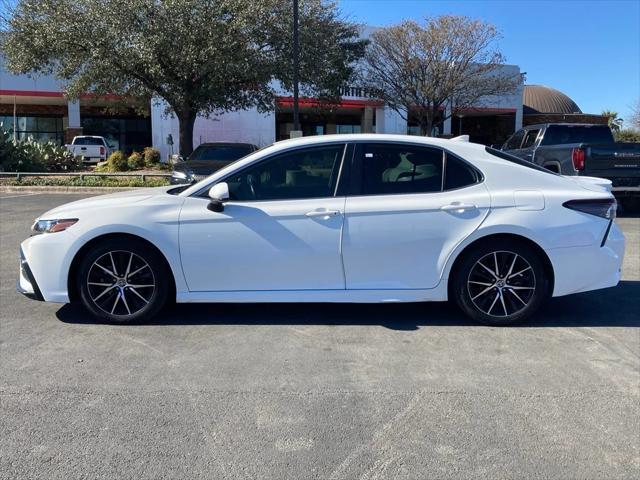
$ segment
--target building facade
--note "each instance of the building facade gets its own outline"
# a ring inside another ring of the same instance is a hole
[[[75,102],[65,99],[63,86],[53,78],[46,76],[35,77],[8,73],[0,57],[0,122],[7,131],[15,129],[19,138],[31,136],[42,141],[50,140],[60,144],[69,143],[73,136],[81,134],[104,136],[113,148],[129,152],[151,146],[158,148],[164,158],[179,151],[179,126],[176,117],[166,113],[166,105],[161,99],[153,99],[141,107],[114,96],[98,98],[88,95]],[[301,98],[300,103],[301,128],[304,135],[359,133],[419,134],[419,130],[411,115],[401,115],[368,95],[365,89],[346,85],[342,90],[340,103],[329,108],[310,98]],[[280,93],[271,112],[261,114],[255,109],[222,113],[213,117],[198,117],[194,127],[194,147],[204,142],[225,141],[247,142],[262,146],[287,138],[293,127],[293,98],[286,92]],[[483,99],[476,108],[459,112],[437,125],[434,134],[445,136],[469,134],[471,141],[488,144],[500,143],[523,124],[523,85],[510,95]],[[508,65],[503,67],[508,74],[520,74],[519,66]]]

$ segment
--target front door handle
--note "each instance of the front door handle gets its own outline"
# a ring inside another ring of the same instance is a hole
[[[467,204],[460,202],[452,202],[451,204],[445,205],[440,208],[440,210],[445,211],[450,211],[463,212],[467,210],[472,210],[477,209],[477,206],[473,204]]]
[[[340,210],[329,210],[323,209],[321,210],[317,210],[311,211],[306,213],[305,216],[311,218],[316,218],[320,217],[324,219],[328,219],[334,216],[336,216],[340,214]]]

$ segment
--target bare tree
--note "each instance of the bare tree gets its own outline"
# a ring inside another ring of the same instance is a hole
[[[398,25],[381,29],[373,33],[365,58],[364,77],[368,87],[377,92],[380,98],[408,121],[409,111],[418,121],[423,135],[430,135],[438,114],[443,121],[451,115],[453,111],[482,106],[482,101],[490,97],[512,93],[523,82],[520,74],[507,74],[503,68],[505,59],[496,44],[500,34],[493,25],[461,16],[446,15],[435,18],[427,18],[422,25],[414,21],[406,21]]]
[[[629,125],[634,129],[640,131],[640,99],[635,102],[631,108],[631,115],[629,121]]]

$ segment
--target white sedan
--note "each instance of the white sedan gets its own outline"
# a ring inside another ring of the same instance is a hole
[[[454,300],[467,315],[485,324],[505,325],[529,318],[548,298],[614,286],[619,282],[625,239],[614,222],[616,203],[606,179],[561,176],[491,148],[460,141],[403,136],[363,134],[315,137],[280,142],[245,157],[193,186],[143,189],[91,198],[56,207],[35,220],[33,235],[21,244],[21,271],[17,289],[31,298],[53,302],[81,302],[93,315],[112,322],[141,321],[155,316],[167,302],[410,302]]]

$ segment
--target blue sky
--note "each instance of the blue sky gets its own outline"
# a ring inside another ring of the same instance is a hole
[[[501,0],[338,0],[341,9],[351,20],[375,26],[391,25],[407,18],[416,19],[443,14],[458,14],[480,19],[495,24],[503,36],[499,44],[509,63],[516,64],[526,73],[527,83],[547,85],[560,90],[572,98],[585,113],[599,113],[604,109],[616,110],[623,119],[629,116],[630,106],[640,98],[640,0],[584,0],[580,1],[566,0]]]

